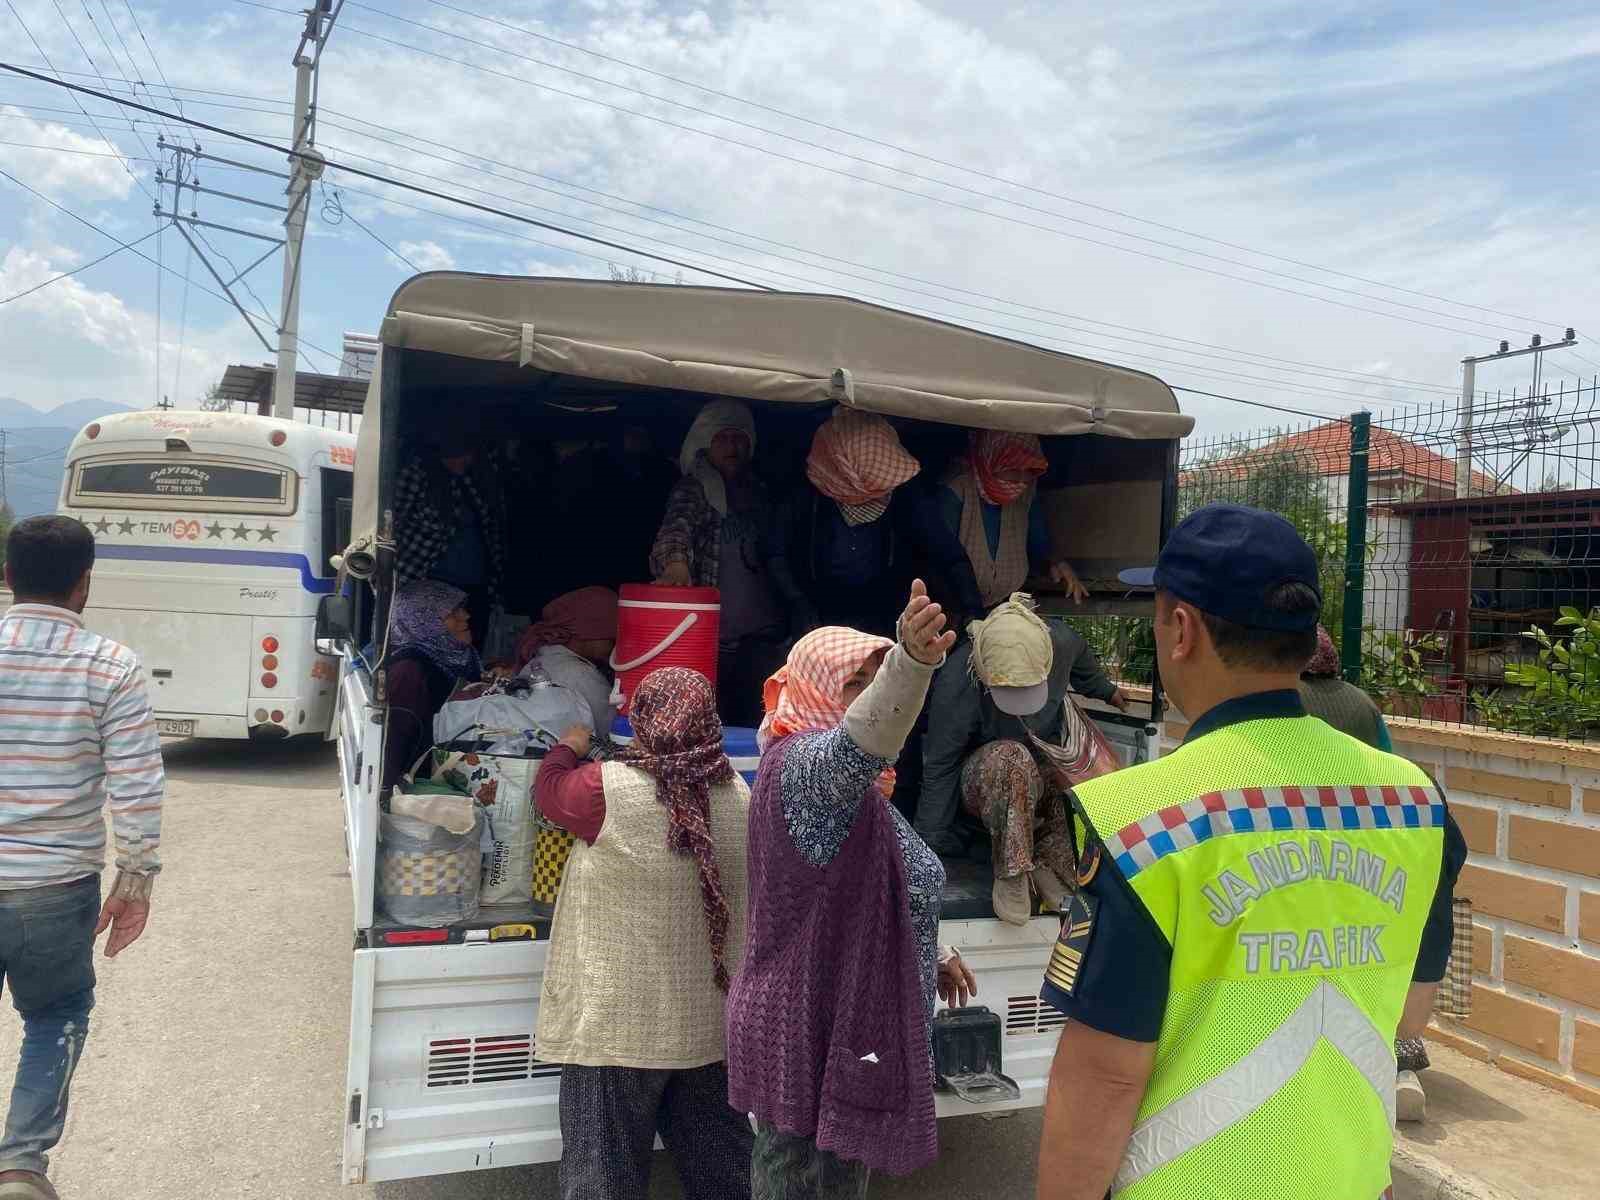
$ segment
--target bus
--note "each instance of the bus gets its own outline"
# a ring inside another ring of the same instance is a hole
[[[255,415],[167,410],[110,415],[83,427],[69,448],[58,511],[82,522],[96,537],[96,560],[86,621],[89,627],[134,649],[142,663],[161,735],[174,737],[280,739],[298,735],[329,735],[338,681],[337,661],[316,653],[313,634],[318,602],[336,589],[334,555],[348,542],[356,439],[353,434]]]

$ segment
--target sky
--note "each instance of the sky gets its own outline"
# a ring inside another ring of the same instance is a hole
[[[738,277],[798,290],[844,292],[1157,374],[1172,384],[1319,415],[1454,402],[1462,357],[1578,329],[1577,351],[1544,355],[1545,380],[1600,374],[1599,191],[1600,10],[1588,5],[1174,0],[975,4],[953,0],[740,0],[702,5],[632,0],[347,0],[321,62],[317,142],[328,158]],[[86,397],[145,407],[163,396],[191,406],[227,364],[270,357],[180,236],[151,213],[159,127],[104,102],[0,72],[0,172],[0,267],[0,392],[44,409]],[[285,144],[300,19],[291,0],[10,0],[0,11],[0,58],[149,104]],[[311,198],[303,283],[302,336],[337,356],[344,330],[375,332],[393,290],[417,269],[604,276],[612,266],[711,284],[705,274],[387,188],[333,166]],[[1296,421],[1295,416],[1182,391],[1203,435]],[[182,213],[270,238],[281,216],[230,197],[185,192]],[[203,160],[201,186],[281,204],[282,180]],[[271,243],[204,226],[206,257],[228,279]],[[239,299],[276,317],[282,264],[276,256],[246,275]],[[205,152],[282,171],[282,155],[191,129]],[[1531,359],[1480,367],[1479,387],[1527,387]],[[302,367],[334,371],[337,362],[308,349]],[[82,271],[8,303],[7,298],[77,268]],[[256,320],[270,344],[276,320]]]

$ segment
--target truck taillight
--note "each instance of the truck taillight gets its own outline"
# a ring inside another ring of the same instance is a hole
[[[263,638],[261,642],[261,647],[264,652],[270,654],[276,653],[279,648],[279,642],[277,638],[269,635]]]
[[[275,447],[280,447],[286,443],[286,433],[282,430],[273,430],[269,436],[269,444]]]
[[[270,653],[263,656],[261,663],[262,667],[268,671],[275,671],[278,666],[278,661],[276,656]]]
[[[448,942],[449,931],[445,929],[428,929],[426,930],[401,930],[382,933],[381,939],[384,943],[392,945]]]
[[[285,715],[281,710],[273,710],[271,713],[271,720],[275,723],[280,725],[284,723]]]
[[[101,427],[99,423],[91,423],[86,428],[84,432],[86,437],[91,440],[96,439],[101,431]]]
[[[278,681],[275,674],[269,672],[263,674],[260,678],[261,686],[265,689],[271,689],[275,688]]]

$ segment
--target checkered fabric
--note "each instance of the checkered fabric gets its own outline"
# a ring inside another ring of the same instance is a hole
[[[499,602],[504,569],[503,502],[493,454],[465,474],[456,476],[419,458],[412,459],[398,474],[395,487],[396,567],[401,585],[429,578],[434,567],[456,537],[460,515],[470,510],[477,516],[488,558],[486,584],[492,601]]]
[[[840,407],[815,434],[806,465],[807,478],[821,493],[838,503],[848,524],[861,525],[879,519],[887,509],[892,490],[916,476],[921,464],[904,449],[893,427],[882,416]]]
[[[381,857],[381,893],[390,896],[425,896],[460,895],[471,887],[475,892],[477,883],[478,855],[474,846],[472,853],[462,850],[426,853],[387,853]]]
[[[549,824],[540,818],[534,849],[532,888],[532,899],[539,903],[554,904],[557,898],[566,865],[576,839],[573,834]]]
[[[1453,901],[1453,935],[1451,955],[1435,998],[1434,1012],[1459,1018],[1471,1015],[1474,931],[1471,900],[1457,896]]]
[[[843,723],[846,707],[843,698],[843,687],[872,655],[892,649],[893,641],[844,627],[830,626],[814,630],[795,643],[786,663],[765,682],[763,689],[765,716],[758,732],[758,744],[763,750],[773,742],[792,734],[836,729]],[[896,775],[892,769],[881,774],[878,787],[884,796],[891,796]]]
[[[1104,846],[1127,879],[1166,856],[1217,836],[1280,830],[1344,830],[1436,827],[1445,824],[1445,806],[1441,797],[1426,787],[1341,787],[1253,788],[1211,793],[1186,803],[1168,807],[1127,826],[1105,840]]]
[[[999,472],[1005,470],[1025,471],[1036,478],[1044,474],[1049,467],[1039,438],[1035,435],[993,430],[971,432],[966,465],[976,480],[982,496],[988,503],[1002,506],[1015,503],[1032,484],[1028,482],[1000,479]]]

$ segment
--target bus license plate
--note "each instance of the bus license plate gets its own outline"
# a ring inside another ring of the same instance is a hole
[[[158,735],[168,737],[193,737],[195,730],[195,719],[157,719]]]

